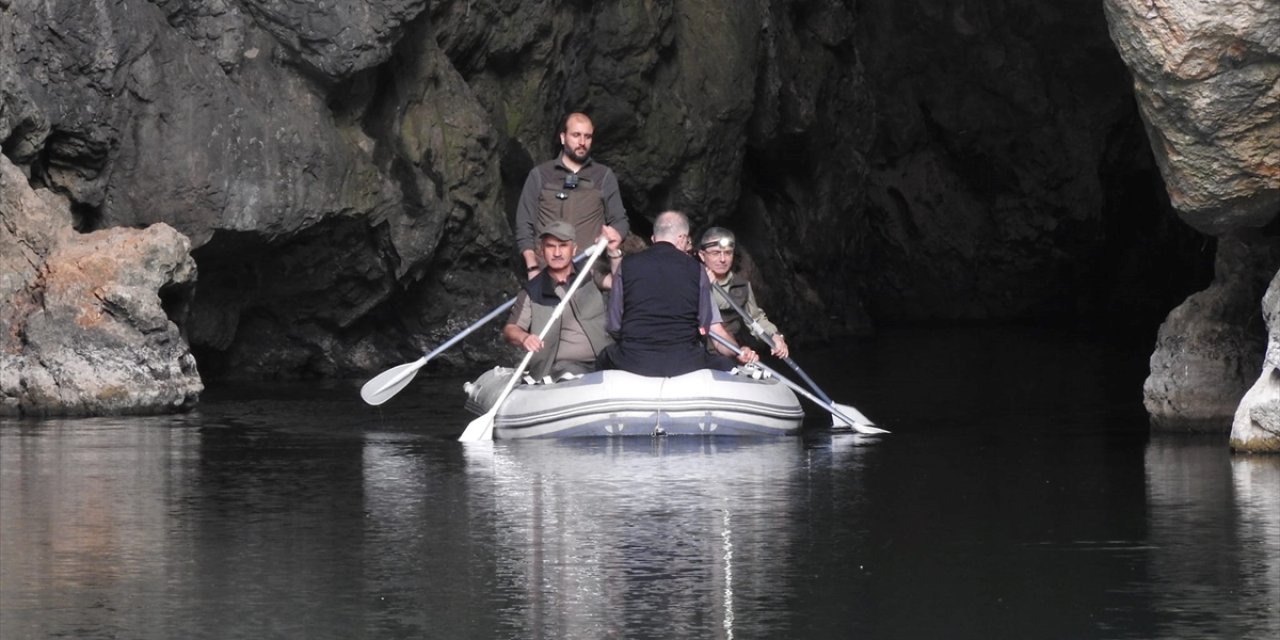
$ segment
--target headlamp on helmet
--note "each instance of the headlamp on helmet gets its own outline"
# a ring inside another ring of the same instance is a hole
[[[718,227],[714,227],[704,232],[698,247],[703,250],[707,250],[715,248],[719,248],[723,250],[730,250],[734,248],[735,240],[733,233],[725,229]]]

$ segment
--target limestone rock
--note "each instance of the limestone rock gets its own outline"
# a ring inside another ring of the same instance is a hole
[[[1230,438],[1231,449],[1243,452],[1263,452],[1280,453],[1280,272],[1276,273],[1263,299],[1262,309],[1268,332],[1266,352],[1258,378],[1245,394],[1235,413]]]
[[[0,156],[0,299],[6,301],[0,308],[0,415],[97,415],[163,413],[192,408],[203,387],[194,359],[171,315],[181,319],[190,298],[196,271],[188,240],[166,224],[157,224],[141,230],[118,228],[80,235],[72,229],[68,200],[47,190],[31,190],[23,173],[6,158]]]
[[[1275,3],[1244,0],[1105,0],[1112,39],[1134,75],[1135,92],[1173,204],[1188,223],[1207,233],[1219,234],[1231,229],[1263,226],[1280,212],[1280,77],[1280,12]]]
[[[1280,267],[1280,241],[1244,232],[1238,232],[1220,240],[1213,284],[1205,290],[1194,294],[1170,313],[1159,330],[1156,346],[1150,361],[1150,374],[1144,384],[1144,402],[1154,428],[1162,430],[1227,431],[1241,399],[1260,367],[1267,339],[1266,330],[1257,313],[1257,302],[1265,291],[1267,281]]]
[[[1272,2],[1177,0],[1155,3],[1133,0],[1105,0],[1111,37],[1133,75],[1135,92],[1172,205],[1186,222],[1205,233],[1226,234],[1267,225],[1280,213],[1280,79],[1280,13]],[[1157,428],[1208,427],[1216,430],[1234,416],[1232,446],[1255,449],[1275,447],[1275,367],[1263,364],[1263,373],[1245,394],[1262,361],[1264,344],[1270,360],[1274,346],[1253,312],[1264,281],[1276,271],[1273,249],[1240,252],[1222,243],[1213,287],[1190,297],[1167,318],[1151,361],[1151,374],[1145,386],[1145,401]]]

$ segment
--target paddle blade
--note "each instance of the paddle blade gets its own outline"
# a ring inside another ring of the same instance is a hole
[[[496,406],[488,412],[470,422],[458,440],[464,442],[472,442],[492,439],[492,429],[497,410]]]
[[[834,403],[832,405],[838,412],[854,421],[854,424],[850,424],[836,415],[832,414],[832,429],[852,429],[860,433],[869,434],[889,433],[887,430],[877,427],[864,415],[855,408],[849,405]]]
[[[841,414],[855,421],[856,423],[866,425],[871,425],[875,424],[854,407],[849,405],[837,403],[832,403],[832,406]],[[833,427],[846,426],[854,426],[848,424],[837,416],[833,415],[832,424]]]
[[[395,395],[411,382],[418,370],[422,368],[427,362],[426,357],[417,361],[393,367],[370,380],[361,388],[361,397],[368,404],[376,406],[385,402]]]

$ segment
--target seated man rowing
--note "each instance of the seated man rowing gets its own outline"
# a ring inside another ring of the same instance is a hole
[[[758,323],[762,330],[773,337],[771,352],[775,357],[786,358],[789,354],[789,349],[782,335],[757,303],[751,285],[745,278],[737,277],[733,270],[735,251],[735,236],[730,230],[720,227],[711,227],[704,232],[699,243],[699,257],[705,266],[711,281],[720,288],[713,291],[713,299],[721,314],[724,326],[732,335],[741,338],[745,336],[743,323]],[[734,309],[735,305],[751,316],[745,319]],[[721,290],[730,297],[725,298]]]
[[[574,226],[566,221],[553,221],[545,227],[539,237],[539,252],[546,267],[526,283],[518,296],[502,334],[510,344],[534,353],[528,369],[533,378],[559,377],[567,373],[580,375],[594,370],[598,355],[613,341],[605,330],[606,305],[602,291],[609,289],[613,274],[606,273],[593,276],[593,283],[585,283],[578,288],[557,322],[559,327],[552,326],[545,342],[537,338],[577,275],[573,259],[577,252]],[[609,240],[606,254],[610,262],[615,264],[621,260],[621,235],[606,224],[602,232]]]
[[[703,347],[706,331],[714,331],[736,345],[736,340],[722,327],[718,311],[710,298],[710,283],[705,269],[686,252],[691,248],[688,217],[678,211],[666,211],[654,220],[653,246],[639,253],[630,255],[615,266],[609,303],[608,330],[616,342],[600,355],[600,368],[615,368],[646,376],[665,377],[677,376],[702,368],[729,370],[735,365],[731,349],[717,343],[720,354],[711,354]],[[758,361],[758,356],[749,348],[743,348],[737,360],[743,364]]]

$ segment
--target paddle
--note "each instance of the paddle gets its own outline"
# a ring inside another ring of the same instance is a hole
[[[376,406],[385,402],[405,388],[413,379],[418,371],[427,364],[430,360],[512,307],[518,298],[514,296],[479,320],[416,361],[396,366],[376,376],[361,387],[361,397],[368,404]],[[586,251],[573,258],[575,263],[587,256]]]
[[[852,406],[835,403],[799,365],[789,356],[782,359],[824,402],[838,408],[840,413],[857,419],[860,424],[870,425],[874,424]],[[737,304],[725,289],[713,281],[712,285],[728,302],[743,319],[751,333],[769,345],[774,345],[774,335],[766,331],[760,323],[749,316],[743,308]],[[853,426],[852,422],[846,425],[841,422],[833,415],[832,426],[838,428],[843,426]]]
[[[823,400],[801,386],[782,376],[777,371],[758,361],[755,365],[768,372],[785,384],[794,391],[803,395],[829,412],[833,417],[849,425],[853,430],[863,434],[876,434],[889,433],[887,430],[873,426],[866,422],[859,422],[846,415],[833,404]],[[714,332],[710,332],[706,334],[731,350],[737,355],[741,355],[741,350],[732,343]]]
[[[488,412],[470,422],[458,440],[464,442],[486,440],[491,440],[494,421],[496,414],[517,383],[530,362],[534,352],[528,350]],[[591,276],[592,268],[596,260],[603,252],[609,240],[602,236],[588,252],[589,257],[581,267],[578,275],[537,336],[540,341],[545,339],[551,328],[557,321],[583,281]]]
[[[361,396],[366,403],[376,406],[385,402],[398,393],[411,382],[418,371],[430,360],[513,306],[517,299],[513,297],[467,328],[416,361],[391,368],[368,381],[361,389]]]

